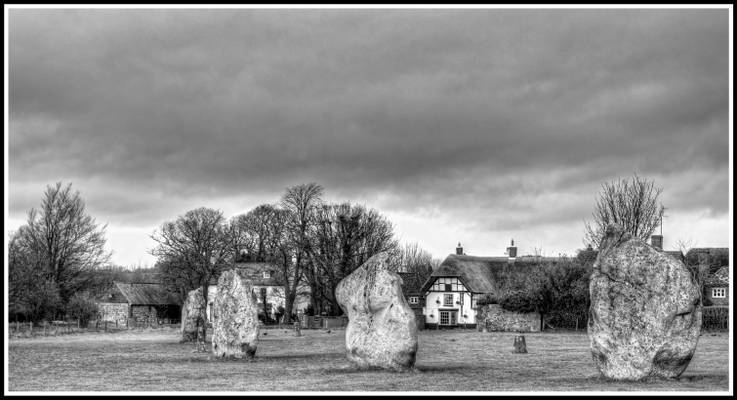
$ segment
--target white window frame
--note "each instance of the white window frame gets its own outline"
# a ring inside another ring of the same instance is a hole
[[[419,301],[418,296],[409,296],[409,300],[408,298],[410,304],[418,304]]]
[[[726,288],[712,288],[712,298],[726,298]]]
[[[269,271],[264,271],[263,270],[262,275],[264,279],[268,279],[272,276],[271,275]]]
[[[443,295],[443,306],[446,307],[450,307],[454,306],[453,299],[454,301],[454,295],[451,293],[447,293]]]

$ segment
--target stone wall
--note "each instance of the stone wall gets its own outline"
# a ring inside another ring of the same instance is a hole
[[[120,325],[125,325],[129,314],[129,305],[126,303],[97,303],[98,307],[98,311],[100,316],[100,320],[103,321],[117,322]]]
[[[154,306],[142,305],[131,306],[131,319],[138,323],[149,322],[157,322],[158,320],[156,308]]]
[[[520,313],[503,310],[499,304],[489,304],[479,307],[478,312],[477,329],[481,331],[485,326],[488,331],[510,331],[535,332],[540,331],[540,313]]]

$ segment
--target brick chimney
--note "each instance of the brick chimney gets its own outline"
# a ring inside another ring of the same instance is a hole
[[[652,235],[651,238],[651,246],[659,250],[663,250],[663,236],[661,235]]]
[[[507,252],[509,259],[514,260],[516,257],[517,252],[517,248],[514,244],[514,240],[512,238],[510,247],[507,248]]]
[[[456,255],[463,255],[463,247],[462,247],[460,242],[459,242],[457,247],[456,248]]]

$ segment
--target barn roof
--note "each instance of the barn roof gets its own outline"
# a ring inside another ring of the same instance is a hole
[[[123,302],[131,304],[144,305],[158,305],[179,304],[175,295],[165,289],[162,285],[154,283],[130,283],[114,282],[114,289],[106,301],[113,302]]]
[[[555,257],[518,257],[512,261],[507,257],[484,257],[450,254],[432,273],[430,278],[426,281],[422,288],[423,293],[430,288],[437,277],[458,277],[471,292],[478,293],[494,293],[498,291],[501,285],[506,285],[513,278],[525,274],[532,273],[533,269],[541,265],[558,262],[562,259]]]
[[[706,278],[704,282],[705,286],[729,286],[729,270],[728,266],[724,266],[719,268],[715,273],[711,274]]]

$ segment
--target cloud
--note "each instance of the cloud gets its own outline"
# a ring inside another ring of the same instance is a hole
[[[311,181],[322,183],[332,198],[362,202],[386,212],[434,216],[450,230],[464,227],[482,232],[574,225],[590,215],[600,182],[637,173],[659,179],[673,214],[708,210],[717,216],[728,212],[729,137],[728,132],[728,10],[113,10],[11,9],[9,32],[9,206],[14,219],[38,202],[44,186],[57,180],[73,181],[100,219],[131,227],[155,226],[192,207],[215,204],[234,212],[278,199],[286,186]]]

